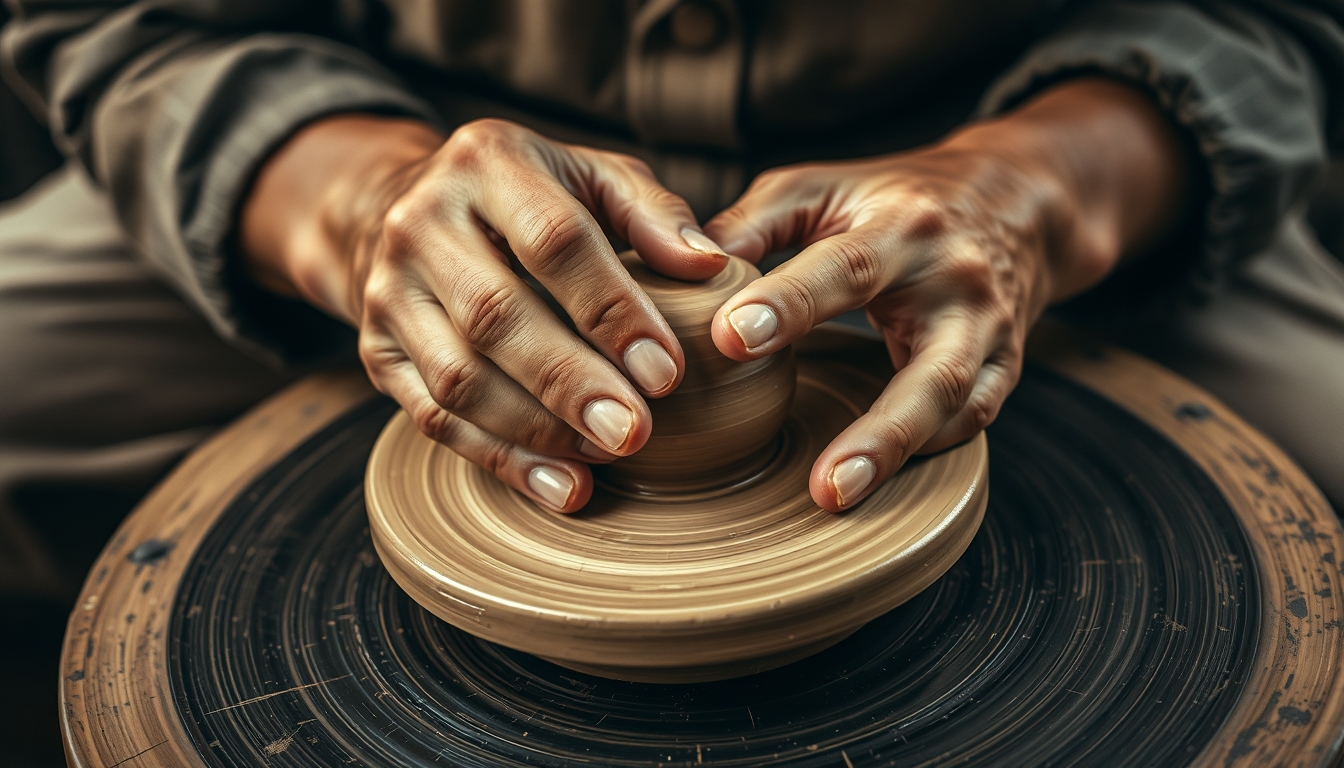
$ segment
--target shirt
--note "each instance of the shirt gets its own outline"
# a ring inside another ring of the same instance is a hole
[[[233,240],[238,211],[253,176],[270,152],[299,127],[325,115],[355,111],[421,117],[447,128],[486,115],[520,120],[551,136],[637,154],[703,218],[728,205],[764,167],[801,160],[872,155],[928,143],[966,120],[998,114],[1061,78],[1100,72],[1145,90],[1189,138],[1208,183],[1202,252],[1188,271],[1190,283],[1211,290],[1227,266],[1265,246],[1286,214],[1297,206],[1341,139],[1344,73],[1344,0],[1228,2],[1008,0],[516,0],[143,0],[8,0],[16,15],[0,41],[4,71],[19,93],[45,117],[62,152],[79,160],[109,195],[136,250],[203,311],[222,335],[272,358],[302,358],[313,345],[286,335],[285,313],[311,311],[278,305],[239,279]]]

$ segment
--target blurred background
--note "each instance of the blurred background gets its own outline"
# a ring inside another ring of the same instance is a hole
[[[0,767],[17,768],[65,766],[60,737],[57,698],[58,659],[66,619],[75,593],[34,595],[0,590],[0,647]],[[17,97],[7,83],[0,81],[0,205],[18,196],[63,162],[47,131]],[[61,569],[72,574],[85,572],[110,532],[108,522],[95,522],[91,529],[78,513],[79,503],[73,499],[63,503],[53,500],[54,512],[74,512],[68,515],[52,515],[53,529],[29,532],[17,540],[30,542],[32,533],[42,538],[60,537],[84,540],[78,551],[61,564]],[[9,11],[0,4],[0,25],[9,20]],[[1,529],[0,539],[15,541]],[[0,546],[0,558],[12,559]],[[0,529],[14,522],[0,519]],[[132,499],[122,503],[129,509]]]

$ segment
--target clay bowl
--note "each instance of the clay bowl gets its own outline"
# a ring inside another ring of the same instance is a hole
[[[543,657],[566,667],[611,678],[650,682],[695,682],[735,677],[777,667],[824,649],[920,592],[943,574],[968,547],[982,519],[987,497],[987,450],[983,435],[936,456],[914,460],[863,502],[841,514],[826,513],[810,500],[807,477],[819,452],[875,400],[890,375],[880,364],[835,352],[847,341],[843,332],[818,328],[798,347],[795,392],[780,391],[779,371],[794,372],[792,352],[778,360],[723,367],[722,357],[705,349],[709,314],[738,286],[760,274],[737,265],[706,286],[680,287],[631,269],[682,340],[689,366],[683,397],[654,403],[654,436],[645,450],[686,453],[687,428],[704,402],[710,411],[735,396],[745,405],[719,410],[711,422],[742,417],[769,427],[753,445],[710,437],[697,451],[725,450],[722,473],[699,469],[680,484],[665,473],[647,474],[639,462],[618,463],[601,475],[590,505],[576,515],[553,514],[417,431],[405,413],[397,413],[379,438],[369,459],[365,490],[373,543],[391,575],[417,602],[448,623],[486,640]],[[687,324],[668,304],[691,291],[701,319]],[[757,396],[737,391],[748,378],[759,382]],[[702,376],[701,355],[720,372]]]

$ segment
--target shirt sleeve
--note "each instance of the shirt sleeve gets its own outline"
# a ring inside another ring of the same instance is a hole
[[[1203,162],[1207,182],[1201,252],[1186,272],[1198,294],[1212,292],[1234,264],[1266,247],[1285,216],[1298,207],[1326,167],[1330,148],[1340,146],[1340,98],[1330,91],[1344,81],[1344,37],[1338,19],[1344,16],[1336,2],[1134,2],[1101,2],[1075,7],[1057,28],[1034,44],[1020,61],[993,84],[980,105],[980,114],[987,117],[1011,108],[1035,92],[1066,77],[1099,73],[1128,81],[1147,91],[1178,126],[1184,129]]]
[[[431,108],[402,87],[392,75],[359,49],[301,30],[318,25],[330,11],[325,4],[300,0],[145,0],[129,3],[58,0],[17,0],[15,19],[6,27],[0,45],[6,75],[34,109],[46,117],[57,145],[106,191],[136,253],[202,311],[221,335],[253,354],[277,364],[302,364],[348,344],[351,331],[306,305],[267,294],[244,279],[232,251],[237,212],[259,166],[276,147],[306,123],[336,113],[357,111],[438,120]]]

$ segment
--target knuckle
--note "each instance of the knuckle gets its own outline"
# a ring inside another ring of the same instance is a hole
[[[581,361],[574,354],[559,354],[548,358],[537,371],[533,393],[538,399],[549,407],[562,403],[578,400],[573,395],[581,383],[588,379],[582,373]]]
[[[357,349],[361,362],[377,384],[386,368],[401,358],[402,354],[401,350],[391,339],[380,332],[371,330],[367,327],[360,332],[357,343]]]
[[[357,350],[361,363],[368,375],[369,380],[379,392],[385,395],[391,395],[390,388],[384,381],[384,354],[380,348],[366,342],[361,338],[357,346]]]
[[[884,422],[878,427],[876,436],[880,443],[892,450],[895,461],[898,464],[910,457],[919,447],[915,442],[915,436],[906,425],[898,421],[889,420]]]
[[[477,454],[475,458],[477,464],[500,479],[507,482],[507,470],[510,465],[513,454],[513,447],[501,440],[489,440]]]
[[[762,172],[755,177],[749,186],[751,190],[758,191],[782,185],[787,186],[794,173],[792,168],[773,168]]]
[[[972,396],[967,404],[969,420],[969,434],[975,434],[987,428],[997,417],[1001,404],[989,394]]]
[[[932,239],[954,230],[953,216],[941,200],[920,193],[909,205],[913,213],[905,227],[905,235],[912,239]]]
[[[389,316],[395,303],[392,292],[383,284],[371,282],[365,286],[362,303],[364,324],[383,324]]]
[[[475,349],[485,350],[497,346],[518,324],[519,302],[514,288],[507,285],[494,285],[482,284],[466,291],[462,299],[464,310],[462,335]]]
[[[818,310],[817,302],[811,287],[806,281],[787,271],[782,271],[773,276],[778,282],[780,299],[791,309],[786,314],[791,316],[805,318],[805,328],[811,328],[817,324]]]
[[[846,239],[837,244],[836,261],[843,282],[854,296],[863,297],[865,301],[875,295],[881,289],[882,260],[874,245],[866,239]]]
[[[388,255],[393,258],[412,249],[418,236],[416,223],[418,219],[416,207],[412,202],[402,197],[387,210],[382,227],[382,238],[387,247]]]
[[[791,198],[803,204],[814,204],[829,197],[834,191],[834,178],[829,167],[823,163],[806,163],[770,169],[763,172],[754,178],[748,189],[749,194],[762,194],[767,197],[786,194]]]
[[[931,361],[931,380],[938,406],[946,413],[954,413],[962,408],[971,395],[975,382],[976,372],[971,365],[961,358],[948,356]]]
[[[383,367],[384,345],[374,340],[371,334],[360,333],[357,344],[357,351],[362,364],[369,373],[375,384],[379,384],[377,372]]]
[[[434,440],[450,447],[458,435],[458,420],[432,402],[424,401],[410,408],[409,413],[413,422],[421,433]]]
[[[995,273],[990,261],[977,249],[965,248],[949,253],[945,258],[944,269],[951,279],[958,285],[971,290],[980,290],[987,289],[993,285]]]
[[[450,136],[445,145],[445,150],[450,161],[456,166],[474,163],[501,147],[513,133],[513,126],[506,121],[495,118],[484,118],[469,122],[457,128]]]
[[[557,443],[557,432],[554,421],[545,411],[523,416],[520,424],[516,427],[515,440],[518,444],[543,453],[552,453],[548,449]]]
[[[524,236],[524,245],[520,256],[534,274],[554,274],[565,270],[575,259],[590,239],[586,224],[576,212],[561,209],[557,206],[549,206],[541,209],[534,217]]]
[[[987,315],[987,322],[995,338],[1011,340],[1016,336],[1017,320],[1013,310],[1007,306],[999,306],[990,310]],[[1016,352],[1016,341],[1010,341],[1008,352]]]
[[[993,307],[998,306],[1001,293],[998,286],[993,265],[978,254],[964,254],[947,257],[943,267],[944,275],[955,293],[966,306],[979,308]]]
[[[479,367],[467,361],[444,357],[440,357],[428,363],[423,374],[424,381],[432,399],[442,408],[448,412],[461,413],[469,410],[480,401]]]
[[[606,293],[596,292],[591,301],[586,302],[571,315],[579,331],[586,336],[597,336],[609,340],[613,340],[632,328],[641,308],[639,302],[625,290],[614,290]]]
[[[438,201],[428,194],[412,191],[400,197],[390,205],[383,217],[381,229],[381,239],[385,247],[384,254],[388,260],[395,263],[403,261],[416,250],[425,233],[425,223],[439,219],[442,209]]]

